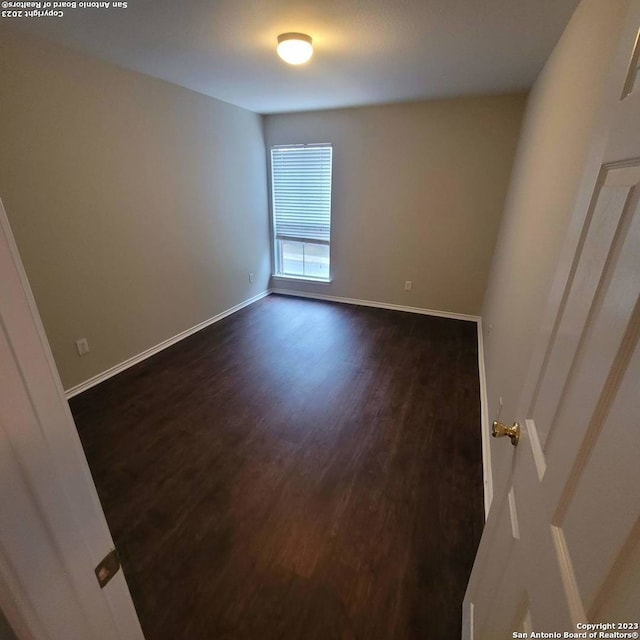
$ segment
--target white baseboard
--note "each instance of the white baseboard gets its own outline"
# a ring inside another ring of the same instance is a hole
[[[69,389],[65,390],[65,396],[69,399],[89,389],[146,359],[187,337],[209,326],[265,297],[270,293],[269,288],[259,294],[236,305],[190,328],[179,333],[148,349]]]
[[[425,315],[476,322],[480,322],[480,317],[472,315],[450,312],[446,312],[422,308],[365,300],[340,297],[328,295],[273,288],[270,293],[323,300],[341,303],[401,311]]]
[[[482,325],[481,319],[479,319],[477,327],[478,335],[478,363],[480,387],[481,429],[482,453],[484,501],[485,517],[487,520],[493,496],[493,486],[491,457],[489,421],[486,379]]]

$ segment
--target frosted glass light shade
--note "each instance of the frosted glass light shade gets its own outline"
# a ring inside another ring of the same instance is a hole
[[[299,33],[286,33],[278,36],[278,40],[277,53],[283,60],[289,64],[296,65],[302,64],[308,61],[311,57],[313,52],[312,41],[311,37],[305,34]]]

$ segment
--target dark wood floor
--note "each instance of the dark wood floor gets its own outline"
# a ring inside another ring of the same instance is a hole
[[[70,401],[106,515],[118,549],[147,640],[270,639],[294,640],[459,639],[461,628],[461,603],[483,524],[479,395],[476,330],[474,323],[272,295],[185,340]]]

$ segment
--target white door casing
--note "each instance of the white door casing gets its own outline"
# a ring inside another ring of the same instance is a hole
[[[630,633],[639,632],[640,617],[640,337],[640,80],[626,96],[638,66],[637,40],[640,24],[640,0],[632,0],[603,100],[603,119],[596,133],[538,341],[516,415],[509,417],[522,425],[522,437],[516,449],[504,437],[501,456],[510,457],[508,491],[495,497],[479,548],[463,606],[463,637],[481,640],[513,637],[513,633],[585,631],[579,625],[611,622],[632,627],[612,630]]]
[[[19,639],[41,640],[142,640],[143,636],[122,570],[101,590],[93,569],[114,546],[37,310],[3,207],[0,200],[0,383],[0,606]]]

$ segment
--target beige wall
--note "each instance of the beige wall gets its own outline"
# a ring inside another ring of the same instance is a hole
[[[526,96],[520,94],[373,107],[265,116],[266,149],[275,144],[325,142],[334,144],[331,264],[334,280],[330,285],[273,280],[273,287],[470,314],[479,314],[521,123]],[[404,281],[413,281],[413,291],[404,292]]]
[[[510,423],[516,416],[518,397],[548,296],[597,118],[598,105],[623,18],[626,2],[622,0],[584,0],[580,5],[540,76],[530,95],[503,220],[497,244],[483,309],[484,340],[490,416],[495,418],[500,395],[505,403],[500,418]]]
[[[267,289],[270,269],[266,170],[261,116],[168,83],[122,69],[0,26],[0,190],[65,387],[71,387],[144,350]],[[92,352],[80,358],[76,354],[74,340],[86,336]],[[249,284],[249,272],[255,272],[255,284]]]

